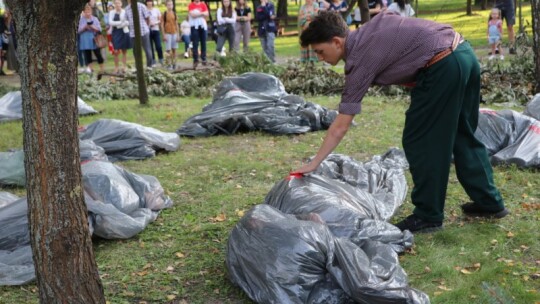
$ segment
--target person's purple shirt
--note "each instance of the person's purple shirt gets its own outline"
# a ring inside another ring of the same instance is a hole
[[[345,85],[338,111],[343,114],[355,115],[361,112],[361,102],[371,84],[387,85],[392,84],[404,84],[414,82],[417,74],[434,55],[451,46],[456,32],[451,26],[417,18],[402,17],[396,14],[388,12],[382,12],[357,30],[348,33],[345,44]]]

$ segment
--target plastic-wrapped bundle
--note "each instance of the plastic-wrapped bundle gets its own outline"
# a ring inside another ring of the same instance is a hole
[[[95,234],[101,237],[110,239],[129,238],[140,232],[151,222],[155,220],[160,210],[172,206],[172,202],[169,197],[165,195],[164,191],[159,182],[155,177],[143,175],[137,175],[111,163],[100,161],[91,161],[82,165],[83,184],[85,191],[92,200],[86,200],[88,209],[92,214],[92,222]]]
[[[79,138],[82,140],[91,140],[98,146],[102,147],[107,155],[110,161],[129,160],[134,160],[154,157],[157,151],[177,151],[180,145],[180,137],[175,133],[169,133],[160,131],[154,128],[146,127],[138,124],[112,119],[101,119],[92,123],[79,132]]]
[[[326,109],[318,105],[305,101],[299,96],[287,94],[281,82],[275,76],[259,73],[246,73],[239,76],[230,77],[223,80],[218,86],[212,102],[204,107],[202,113],[192,116],[176,132],[183,136],[207,136],[224,134],[229,135],[239,132],[254,131],[258,130],[275,134],[299,134],[328,128],[337,115],[336,111]]]
[[[27,210],[27,203],[25,198],[21,199],[14,195],[4,192],[0,192],[0,285],[19,285],[27,283],[33,280],[35,276],[29,237]]]
[[[532,99],[532,100],[528,102],[524,111],[523,114],[531,117],[537,120],[540,120],[540,94],[536,94]]]
[[[25,186],[25,181],[24,154],[23,150],[16,150],[8,152],[0,152],[0,185],[15,186]]]
[[[22,149],[9,152],[0,152],[0,185],[15,186],[25,186],[25,178],[24,153]],[[98,146],[91,140],[83,140],[79,142],[80,156],[81,162],[92,160],[107,160],[104,149]]]
[[[421,292],[409,287],[406,274],[399,265],[396,252],[389,246],[375,241],[367,240],[359,246],[344,238],[335,237],[325,224],[312,221],[300,220],[293,216],[284,214],[268,205],[257,205],[242,218],[232,231],[228,239],[227,256],[227,266],[232,282],[242,288],[250,298],[259,303],[395,303],[429,303],[429,298]],[[318,216],[311,216],[317,221]]]
[[[85,202],[89,212],[88,219],[90,232],[101,237],[111,239],[120,239],[129,238],[142,231],[151,222],[155,220],[160,210],[172,206],[172,202],[169,197],[165,195],[162,187],[155,177],[143,175],[137,175],[108,162],[98,161],[90,161],[82,165],[83,184],[85,191]],[[7,193],[0,192],[0,285],[19,285],[24,284],[34,279],[34,270],[29,240],[27,211],[28,207],[26,198],[19,199],[15,196]]]
[[[20,91],[15,91],[5,94],[0,100],[0,122],[22,119],[22,96]],[[87,104],[80,98],[78,96],[77,101],[78,107],[78,111],[79,115],[85,115],[99,113]]]
[[[505,110],[495,111],[482,109],[480,113],[479,123],[475,135],[488,148],[488,152],[491,157],[492,164],[515,164],[520,167],[540,167],[540,121],[520,113],[510,110]]]

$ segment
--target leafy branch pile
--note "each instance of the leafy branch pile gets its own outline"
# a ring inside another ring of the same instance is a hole
[[[300,95],[333,94],[340,92],[344,83],[344,77],[335,71],[324,67],[294,63],[290,63],[286,66],[274,65],[264,55],[251,53],[240,56],[229,56],[225,58],[219,58],[220,68],[211,70],[189,71],[174,74],[164,70],[157,70],[148,71],[146,75],[148,94],[152,96],[165,97],[180,97],[187,96],[208,97],[212,95],[214,87],[225,77],[242,74],[246,72],[258,72],[276,75],[283,83],[287,92]],[[124,78],[105,77],[101,80],[85,75],[79,76],[79,96],[84,100],[108,100],[137,98],[138,93],[135,73],[130,73]]]
[[[482,87],[481,92],[483,100],[486,104],[501,103],[505,103],[517,106],[526,104],[531,98],[535,94],[534,89],[535,77],[534,72],[535,68],[534,59],[534,55],[529,41],[525,40],[521,42],[518,55],[511,55],[506,57],[507,60],[491,60],[482,65]]]

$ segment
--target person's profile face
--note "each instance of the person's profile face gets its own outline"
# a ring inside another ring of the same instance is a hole
[[[329,41],[331,42],[317,43],[311,44],[311,47],[317,56],[320,61],[326,62],[332,65],[336,65],[341,59],[341,54],[337,45],[335,41]]]

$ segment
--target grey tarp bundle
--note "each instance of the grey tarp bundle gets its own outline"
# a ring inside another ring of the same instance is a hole
[[[25,184],[24,152],[21,150],[13,150],[15,151],[0,152],[0,186],[4,185],[11,186],[24,186]]]
[[[0,186],[25,186],[24,150],[13,150],[15,151],[4,152],[0,152]],[[80,158],[81,162],[91,160],[107,160],[104,149],[98,146],[91,140],[83,140],[79,142]]]
[[[478,127],[475,133],[476,138],[482,142],[486,147],[492,163],[496,165],[501,164],[514,164],[520,167],[529,167],[540,168],[540,121],[526,115],[510,110],[505,110],[495,111],[483,108],[480,112]]]
[[[20,91],[15,91],[5,94],[0,100],[0,122],[22,119],[22,96]],[[77,102],[79,115],[85,115],[99,113],[91,107],[78,97]]]
[[[247,73],[224,79],[218,86],[212,102],[204,107],[202,113],[190,117],[176,132],[182,136],[208,136],[224,134],[229,135],[239,132],[254,131],[258,130],[274,134],[299,134],[328,128],[337,115],[336,111],[327,109],[311,102],[307,102],[299,96],[288,94],[279,79],[271,75],[260,73]]]
[[[381,246],[380,242],[365,240],[360,247],[347,239],[335,237],[325,224],[307,220],[300,220],[292,215],[285,214],[268,205],[257,205],[248,212],[233,229],[229,237],[226,262],[231,281],[245,291],[250,298],[258,303],[274,303],[278,304],[299,303],[319,304],[336,303],[429,303],[429,297],[423,293],[408,286],[406,274],[399,265],[397,253],[389,246]]]
[[[407,276],[399,264],[397,253],[412,245],[412,235],[407,230],[403,233],[396,227],[386,222],[406,197],[407,187],[404,172],[408,165],[401,151],[393,149],[365,164],[358,163],[348,157],[340,155],[330,155],[320,167],[317,173],[298,178],[288,178],[277,183],[267,196],[264,202],[272,206],[258,205],[243,217],[230,234],[227,255],[227,265],[232,282],[240,287],[254,300],[260,303],[385,303],[429,303],[428,296],[409,287]]]
[[[537,120],[540,120],[540,94],[536,94],[532,99],[532,100],[528,102],[525,109],[523,113],[524,114],[533,118]]]
[[[90,161],[82,165],[83,183],[85,194],[85,200],[89,213],[88,219],[91,232],[98,236],[109,239],[123,239],[132,237],[143,230],[151,222],[155,220],[160,210],[172,206],[172,202],[169,197],[165,195],[162,187],[155,177],[135,174],[109,162],[99,161]],[[0,192],[0,285],[21,285],[34,279],[34,272],[29,239],[26,198],[17,199],[16,197]]]
[[[112,119],[100,119],[84,128],[79,134],[80,140],[91,140],[98,146],[104,149],[110,161],[129,160],[136,160],[154,157],[157,151],[163,150],[168,151],[177,151],[180,145],[180,138],[176,133],[168,132],[163,132],[151,127],[146,127],[138,124]]]

